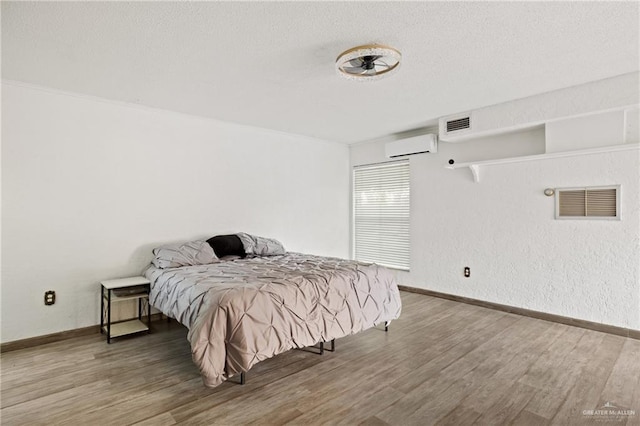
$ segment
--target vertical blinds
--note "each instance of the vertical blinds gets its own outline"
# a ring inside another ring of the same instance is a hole
[[[356,260],[375,263],[394,268],[409,270],[410,264],[410,237],[409,233],[410,217],[410,171],[408,159],[395,162],[358,167],[354,168],[354,189],[353,193],[354,223],[354,251]]]
[[[610,218],[618,217],[617,204],[617,188],[586,188],[584,189],[564,189],[558,190],[558,217],[577,217]]]

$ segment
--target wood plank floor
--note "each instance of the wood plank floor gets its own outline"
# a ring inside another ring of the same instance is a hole
[[[640,425],[640,341],[421,295],[402,292],[403,308],[402,318],[393,323],[388,333],[375,328],[337,341],[337,351],[321,356],[297,349],[257,364],[247,375],[247,384],[243,386],[228,382],[214,389],[205,388],[191,359],[185,329],[177,323],[156,322],[152,334],[116,340],[109,346],[101,335],[81,337],[1,354],[1,421],[3,425],[67,424],[72,425],[272,424],[461,425],[473,424],[566,425],[598,424]],[[635,410],[635,414],[596,413],[585,411],[599,409],[607,403],[625,410]]]

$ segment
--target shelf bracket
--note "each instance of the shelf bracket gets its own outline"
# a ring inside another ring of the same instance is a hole
[[[477,164],[472,164],[468,166],[471,171],[473,176],[473,179],[475,183],[479,183],[480,179],[480,166]]]

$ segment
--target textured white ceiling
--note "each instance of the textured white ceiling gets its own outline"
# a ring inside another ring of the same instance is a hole
[[[58,89],[343,142],[362,141],[431,124],[437,117],[639,70],[639,3],[585,2],[277,2],[2,2],[2,77]],[[334,69],[335,58],[345,49],[374,41],[398,48],[404,54],[400,71],[391,77],[368,84],[339,78]]]

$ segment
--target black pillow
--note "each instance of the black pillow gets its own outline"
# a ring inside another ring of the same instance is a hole
[[[246,255],[244,247],[240,239],[237,235],[233,234],[231,235],[221,235],[215,236],[207,240],[207,242],[212,248],[219,259],[225,256],[234,255],[244,258]]]

